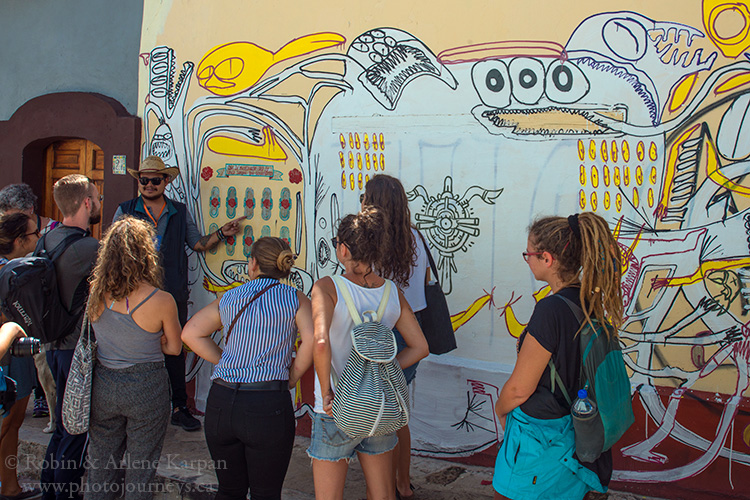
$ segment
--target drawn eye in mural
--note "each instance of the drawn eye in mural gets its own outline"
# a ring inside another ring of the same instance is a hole
[[[453,194],[453,181],[451,177],[445,177],[443,192],[434,197],[429,195],[423,185],[418,185],[412,190],[407,193],[408,200],[413,201],[420,197],[424,204],[422,211],[416,214],[417,228],[423,231],[427,238],[438,251],[437,267],[441,272],[441,283],[445,293],[449,294],[452,289],[452,276],[458,269],[454,260],[455,253],[460,250],[466,252],[469,246],[473,244],[471,237],[477,237],[480,233],[480,220],[473,216],[473,212],[469,205],[471,200],[475,197],[479,197],[487,204],[494,204],[494,201],[504,190],[488,190],[477,186],[473,186],[467,189],[463,196]]]
[[[602,38],[609,49],[615,54],[624,59],[631,61],[636,61],[642,58],[646,53],[648,45],[648,34],[643,24],[629,17],[611,19],[605,23],[602,32]]]
[[[290,285],[295,287],[307,295],[309,295],[312,289],[313,283],[314,281],[311,275],[306,271],[302,269],[297,267],[293,267],[288,279]]]
[[[513,139],[546,140],[555,135],[586,137],[612,132],[610,122],[621,121],[626,117],[626,111],[621,104],[609,106],[577,108],[558,106],[543,106],[545,96],[552,104],[570,104],[578,102],[589,92],[590,86],[588,78],[578,66],[570,61],[554,60],[545,71],[545,65],[537,58],[514,58],[508,67],[502,60],[488,60],[477,62],[472,68],[472,82],[482,104],[472,108],[472,114],[487,131],[494,135],[503,135]],[[513,107],[511,96],[520,104]],[[532,104],[540,107],[529,108]]]
[[[512,87],[512,83],[507,65],[503,61],[497,60],[488,60],[476,63],[472,68],[472,80],[474,87],[483,103],[487,106],[498,108],[504,108],[510,105],[511,101]]]
[[[321,238],[318,243],[317,254],[317,260],[318,264],[321,268],[325,268],[330,260],[332,255],[331,250],[328,244],[324,238]]]
[[[660,121],[663,107],[675,85],[688,75],[710,70],[717,56],[716,50],[702,60],[704,49],[693,47],[693,39],[705,37],[702,32],[690,26],[671,22],[657,22],[644,16],[630,12],[596,14],[584,20],[575,30],[566,44],[566,49],[569,59],[611,78],[616,78],[626,85],[641,99],[652,124],[656,125]],[[639,122],[641,117],[628,116]]]
[[[724,114],[721,120],[717,137],[716,145],[720,153],[725,157],[731,160],[740,160],[750,156],[750,141],[744,140],[750,133],[750,94],[745,94],[738,97]]]
[[[750,12],[747,2],[716,2],[703,2],[703,22],[709,37],[725,56],[731,58],[736,58],[750,47]],[[722,18],[726,18],[740,17],[742,21],[733,23],[722,23]],[[724,26],[723,31],[716,28],[720,25]],[[731,26],[728,33],[726,29],[727,24]]]
[[[512,90],[513,97],[522,104],[533,105],[538,103],[544,93],[545,79],[545,75],[544,66],[542,62],[536,59],[528,58],[514,58],[509,65],[509,72],[510,78],[513,83]]]
[[[451,73],[438,61],[433,53],[421,42],[408,33],[394,28],[382,28],[371,30],[357,37],[350,46],[347,55],[366,70],[357,78],[381,105],[390,110],[394,110],[406,85],[416,78],[425,75],[433,76],[443,81],[452,89],[457,88],[457,82]]]
[[[588,79],[578,66],[570,61],[559,61],[555,60],[548,67],[545,74],[545,94],[550,101],[563,104],[568,104],[578,102],[588,93],[590,86]]]

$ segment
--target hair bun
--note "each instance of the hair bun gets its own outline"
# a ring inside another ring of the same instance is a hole
[[[276,265],[277,269],[281,271],[286,274],[290,272],[295,262],[296,257],[292,251],[285,249],[280,252],[277,258]]]

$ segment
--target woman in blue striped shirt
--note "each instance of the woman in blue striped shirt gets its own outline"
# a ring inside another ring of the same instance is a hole
[[[312,348],[313,332],[310,300],[301,292],[290,286],[281,284],[279,280],[289,276],[295,257],[284,239],[264,236],[253,244],[247,268],[251,281],[229,291],[193,316],[183,329],[182,340],[200,357],[216,365],[207,402],[205,425],[206,440],[214,463],[219,484],[216,500],[244,500],[249,492],[252,499],[279,499],[292,451],[295,429],[294,412],[289,391],[312,364]],[[224,327],[225,346],[223,351],[210,335]],[[301,336],[294,361],[293,353],[298,330]]]

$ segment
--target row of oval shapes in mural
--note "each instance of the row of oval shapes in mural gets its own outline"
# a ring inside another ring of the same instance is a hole
[[[606,161],[618,162],[619,154],[621,154],[622,161],[626,163],[630,161],[631,156],[630,151],[630,146],[627,140],[622,140],[619,149],[616,141],[612,140],[610,145],[605,139],[601,141],[599,146],[595,140],[590,140],[587,148],[583,139],[578,139],[578,157],[580,161],[585,161],[588,151],[588,158],[594,162],[597,158],[597,151],[599,153],[601,161],[608,162]],[[639,161],[643,161],[646,153],[646,147],[643,141],[639,141],[636,146],[636,155]],[[648,149],[648,156],[651,161],[656,161],[658,157],[658,152],[655,142],[650,142]]]

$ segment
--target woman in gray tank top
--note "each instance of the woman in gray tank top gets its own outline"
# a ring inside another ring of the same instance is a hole
[[[180,328],[175,301],[170,294],[161,290],[162,270],[155,247],[153,227],[133,217],[124,217],[113,224],[102,241],[92,279],[88,310],[98,345],[92,392],[87,499],[111,499],[124,495],[128,499],[151,499],[155,491],[152,484],[163,445],[170,412],[169,380],[164,364],[164,354],[177,354],[181,351]],[[125,468],[124,484],[121,480],[121,461],[126,450],[130,456]]]

